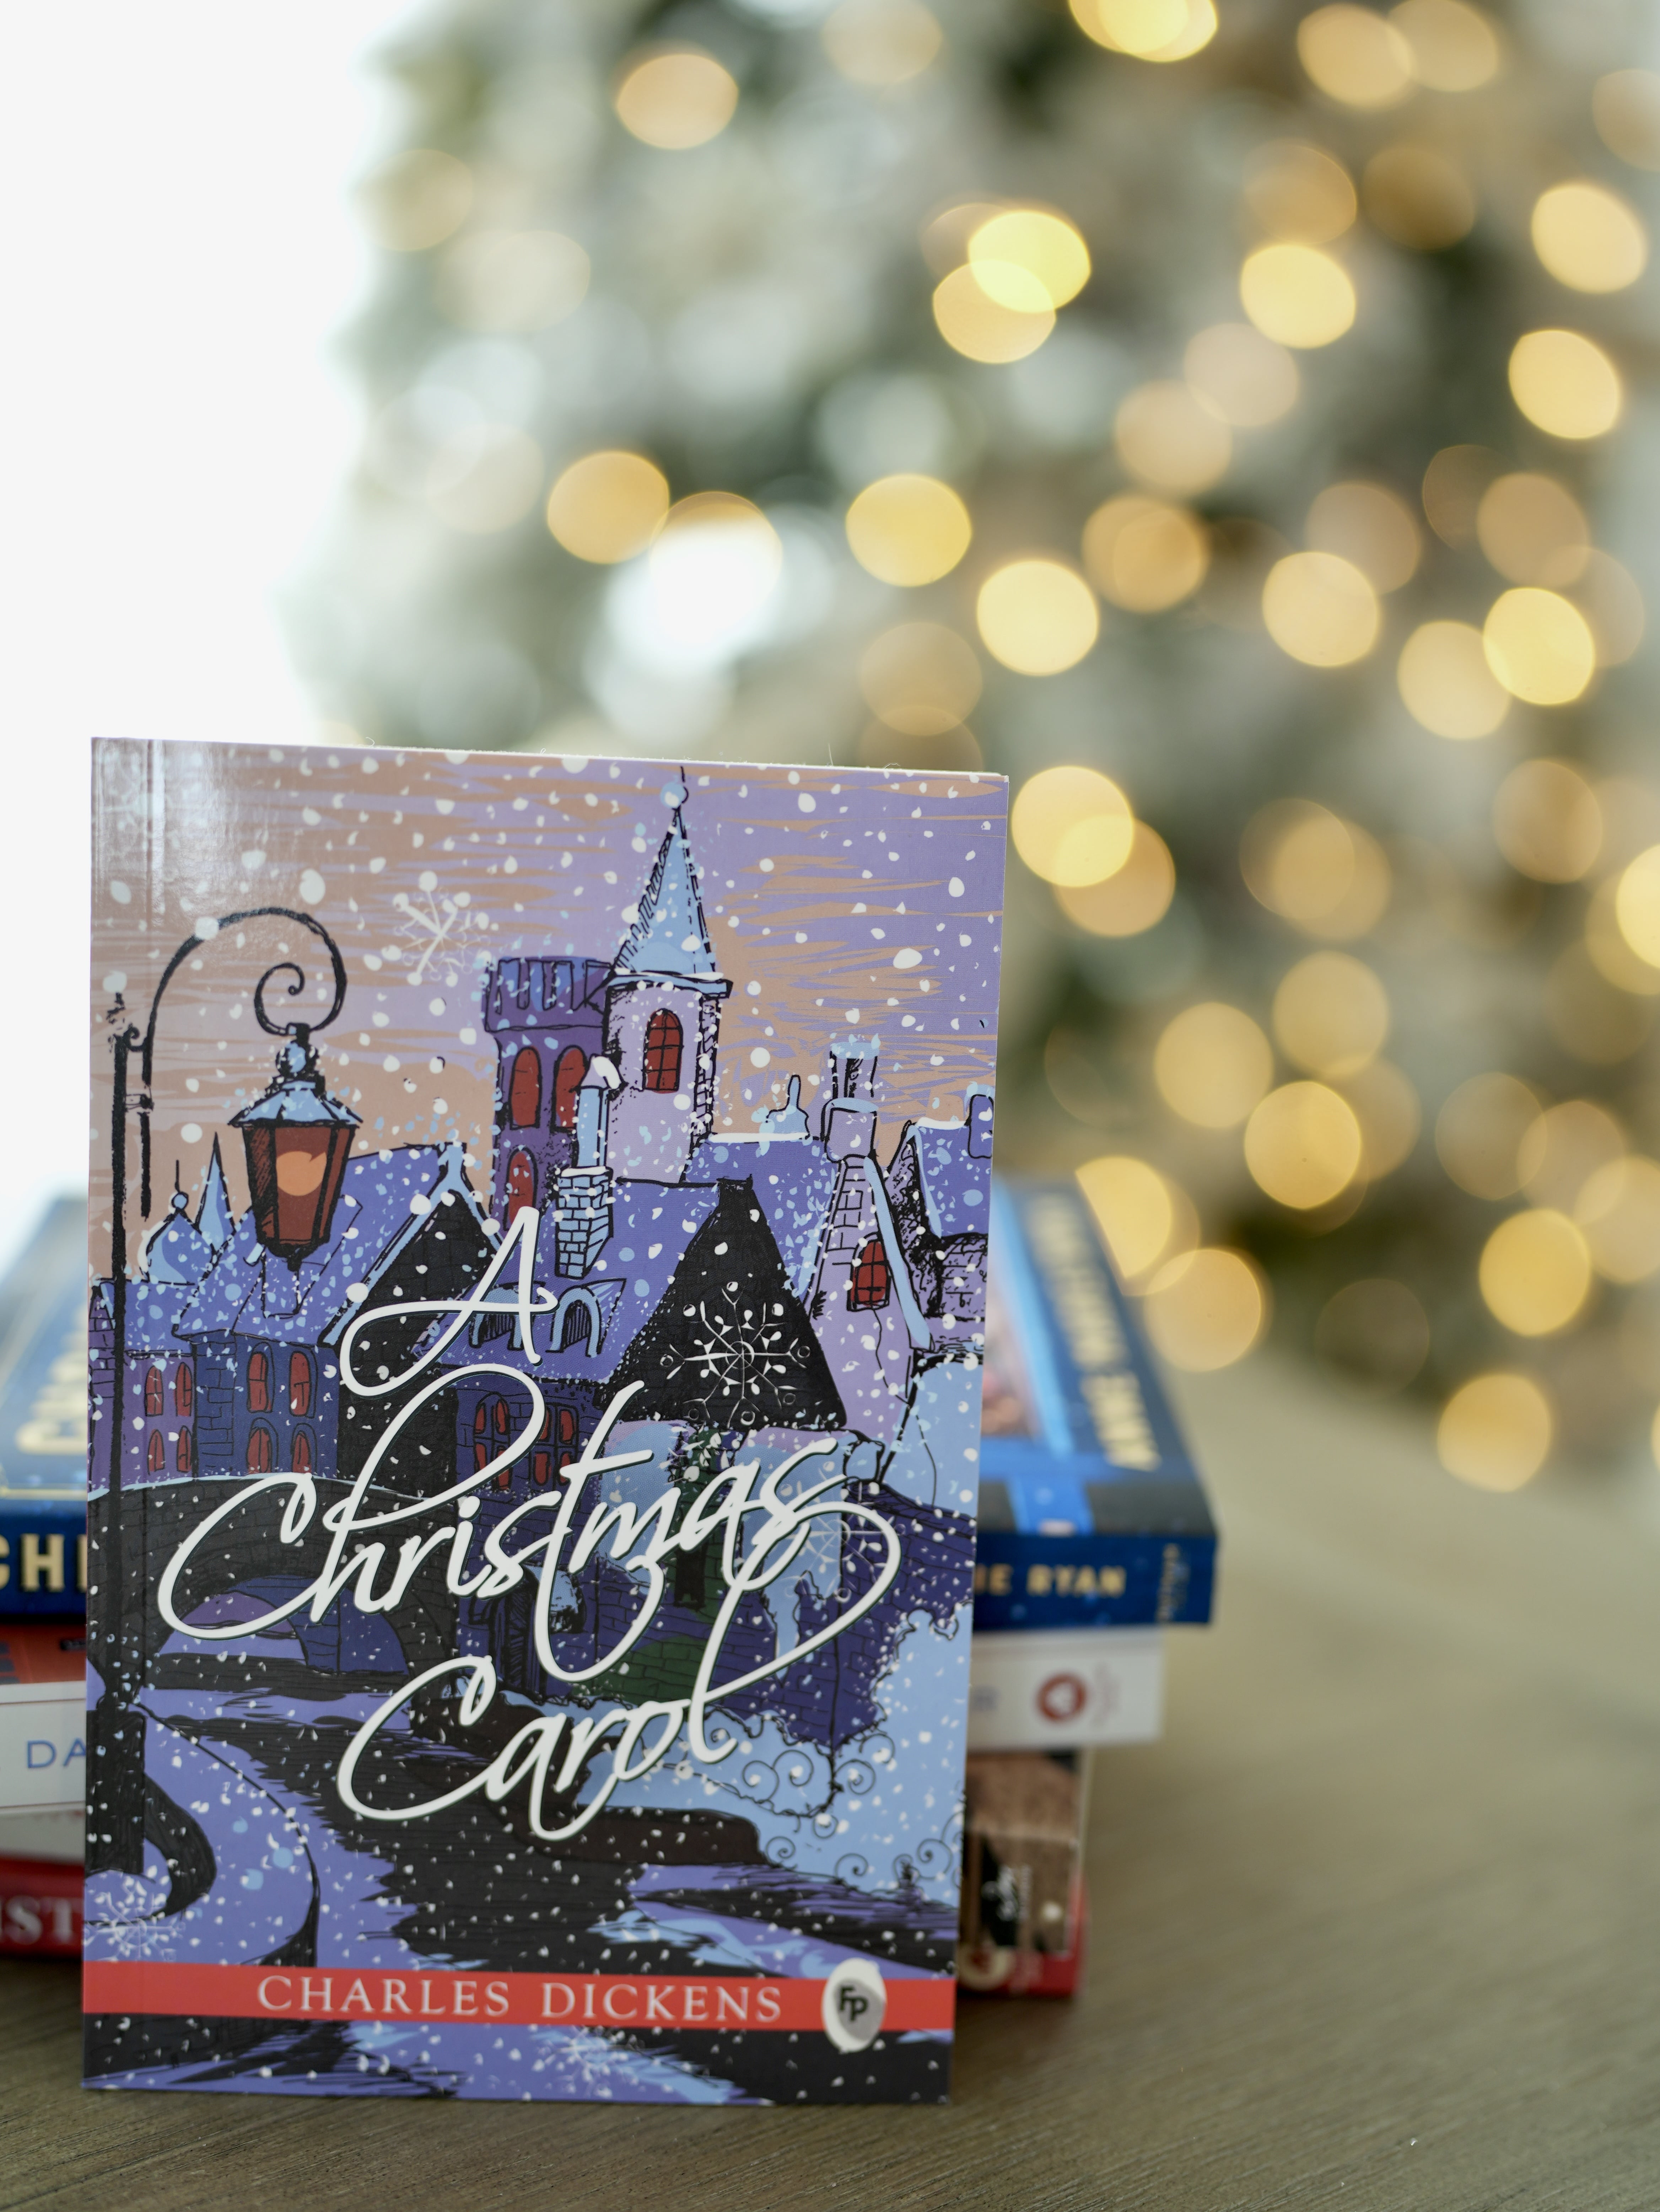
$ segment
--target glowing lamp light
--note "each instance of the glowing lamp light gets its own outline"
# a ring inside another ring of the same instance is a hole
[[[295,1267],[320,1247],[329,1233],[358,1116],[328,1095],[306,1029],[297,1025],[294,1036],[278,1050],[276,1077],[261,1097],[232,1120],[243,1132],[249,1188],[257,1236],[266,1249]]]

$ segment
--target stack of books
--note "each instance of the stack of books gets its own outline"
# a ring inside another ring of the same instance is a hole
[[[1206,1499],[1087,1204],[1072,1182],[1007,1179],[993,1185],[959,1976],[965,1988],[1009,1994],[1070,1994],[1081,1971],[1088,1909],[1081,1860],[1090,1755],[1100,1747],[1156,1740],[1163,1725],[1165,1628],[1209,1620],[1217,1538]],[[0,1293],[0,1954],[78,1954],[84,1845],[87,1328],[82,1201],[65,1197],[52,1206]]]
[[[80,1955],[84,1846],[87,1331],[84,1201],[66,1197],[52,1206],[0,1291],[0,1954]]]
[[[1210,1619],[1218,1538],[1206,1498],[1087,1203],[1072,1181],[998,1180],[994,1184],[989,1274],[959,1978],[966,1987],[1008,1994],[1070,1994],[1081,1974],[1088,1909],[1081,1865],[1088,1758],[1099,1747],[1155,1740],[1163,1726],[1163,1631]]]

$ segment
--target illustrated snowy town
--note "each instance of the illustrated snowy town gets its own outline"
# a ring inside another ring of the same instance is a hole
[[[683,1758],[623,1791],[579,1848],[538,1844],[513,1806],[477,1802],[410,1834],[354,1821],[332,1790],[342,1746],[366,1712],[416,1670],[451,1654],[488,1656],[514,1716],[595,1702],[684,1696],[725,1589],[720,1536],[676,1554],[669,1589],[627,1662],[575,1685],[548,1677],[531,1612],[546,1607],[560,1677],[615,1646],[639,1605],[639,1572],[602,1547],[540,1592],[532,1577],[503,1597],[446,1596],[439,1577],[420,1577],[393,1611],[290,1609],[277,1626],[222,1640],[239,1624],[264,1620],[316,1572],[315,1556],[234,1519],[184,1634],[142,1613],[148,1791],[143,1875],[104,1874],[89,1883],[89,1942],[111,1957],[514,1963],[536,1924],[543,1950],[578,1972],[607,1960],[820,1974],[829,1960],[877,1954],[888,1974],[948,1972],[954,1918],[993,1102],[974,1091],[958,1118],[909,1120],[883,1162],[878,1150],[881,1051],[875,1036],[826,1033],[820,1068],[797,1070],[752,1133],[717,1130],[717,1073],[729,983],[713,949],[683,810],[675,807],[624,940],[609,957],[500,956],[477,971],[498,1068],[488,1193],[461,1142],[355,1150],[354,1118],[292,1048],[270,1097],[311,1082],[322,1128],[309,1202],[327,1214],[302,1257],[284,1243],[280,1194],[237,1218],[215,1146],[195,1208],[182,1191],[148,1237],[126,1290],[124,1374],[115,1405],[115,1285],[90,1301],[94,1517],[118,1423],[122,1492],[142,1513],[152,1583],[178,1540],[246,1479],[288,1472],[341,1496],[373,1462],[373,1495],[419,1499],[488,1473],[472,1525],[476,1559],[491,1533],[538,1498],[554,1500],[619,1394],[627,1394],[611,1444],[651,1445],[653,1463],[606,1480],[603,1496],[642,1508],[667,1482],[689,1496],[744,1455],[766,1469],[815,1440],[815,1480],[876,1510],[900,1535],[898,1576],[845,1637],[821,1644],[719,1705],[744,1736],[743,1755],[707,1775]],[[458,2055],[460,2030],[248,2027],[242,2049],[209,2052],[155,2022],[110,2026],[95,2069],[106,2077],[213,2087],[324,2085],[348,2069],[392,2094],[502,2094],[509,2065]],[[791,2096],[775,2054],[629,2047],[569,2030],[540,2032],[536,2094],[673,2100]],[[875,1551],[857,1516],[820,1523],[798,1569],[746,1603],[726,1632],[719,1680],[757,1674],[863,1594]],[[528,1339],[506,1272],[494,1295],[434,1355],[434,1307],[467,1301],[496,1262],[503,1238],[533,1208],[535,1310]],[[479,1753],[405,1720],[383,1764],[463,1771]],[[427,1361],[416,1394],[358,1395],[342,1386],[341,1341],[355,1323],[355,1371],[395,1375]],[[924,2038],[880,2094],[932,2098]]]

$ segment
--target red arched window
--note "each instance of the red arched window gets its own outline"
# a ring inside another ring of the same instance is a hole
[[[165,1473],[166,1464],[165,1442],[161,1431],[151,1431],[147,1450],[147,1466],[151,1474]]]
[[[312,1386],[312,1362],[305,1352],[297,1351],[291,1354],[288,1370],[288,1401],[290,1413],[295,1416],[306,1416],[311,1409]]]
[[[539,1056],[535,1048],[525,1046],[516,1053],[512,1067],[508,1096],[508,1110],[511,1125],[516,1127],[536,1127],[541,1114],[542,1079]]]
[[[533,1449],[531,1456],[531,1478],[534,1484],[540,1487],[547,1486],[552,1477],[552,1457],[550,1452],[543,1449]]]
[[[850,1278],[848,1297],[850,1310],[868,1310],[881,1308],[888,1303],[891,1288],[891,1270],[881,1237],[873,1235],[858,1249]]]
[[[257,1413],[271,1410],[271,1384],[270,1356],[263,1348],[255,1348],[249,1355],[246,1371],[247,1394],[250,1408]]]
[[[193,1369],[187,1364],[183,1364],[176,1370],[173,1383],[174,1410],[181,1419],[188,1419],[193,1414],[194,1395]]]
[[[143,1401],[145,1416],[152,1418],[160,1416],[164,1409],[164,1387],[162,1371],[153,1365],[146,1372],[143,1388]]]
[[[491,1459],[505,1448],[510,1433],[511,1418],[506,1401],[500,1397],[482,1397],[476,1408],[473,1423],[475,1473],[483,1472]],[[506,1465],[496,1470],[495,1487],[505,1490],[512,1486],[512,1467]]]
[[[574,1409],[565,1404],[555,1408],[554,1430],[559,1446],[558,1464],[560,1470],[573,1463],[577,1456],[576,1445],[578,1425]]]
[[[662,1008],[651,1014],[646,1028],[643,1066],[644,1088],[655,1092],[676,1092],[680,1087],[683,1041],[682,1025],[674,1013]]]
[[[310,1474],[313,1468],[313,1449],[311,1437],[305,1430],[296,1430],[293,1435],[291,1452],[291,1469],[295,1473]]]
[[[509,1160],[506,1186],[506,1214],[510,1223],[523,1210],[536,1205],[536,1178],[534,1164],[526,1151],[516,1150]]]
[[[571,1045],[561,1054],[555,1066],[554,1097],[554,1126],[560,1130],[573,1130],[576,1125],[579,1090],[587,1069],[587,1058],[579,1048]]]
[[[187,1427],[180,1430],[178,1436],[175,1456],[176,1469],[179,1474],[187,1474],[194,1472],[193,1437],[191,1430]]]
[[[275,1462],[274,1438],[269,1428],[257,1423],[250,1431],[247,1451],[247,1471],[257,1475],[273,1472]]]

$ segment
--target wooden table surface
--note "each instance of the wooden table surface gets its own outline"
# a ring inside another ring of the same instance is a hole
[[[199,2094],[90,2094],[79,2090],[74,1972],[44,1965],[0,1967],[0,2206],[255,2212],[303,2205],[615,2208],[767,2212],[839,2206],[1257,2212],[1257,2208],[1651,2208],[1660,2202],[1660,1486],[1557,1481],[1510,1498],[1475,1494],[1438,1472],[1421,1415],[1364,1409],[1264,1359],[1183,1390],[1226,1529],[1219,1620],[1212,1630],[1173,1637],[1166,1741],[1097,1759],[1089,1858],[1095,1927],[1087,1992],[1075,2003],[965,2000],[950,2107],[756,2110],[328,2102]]]

